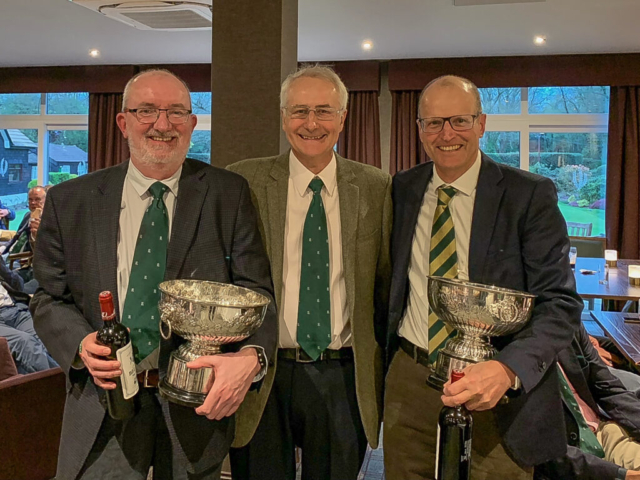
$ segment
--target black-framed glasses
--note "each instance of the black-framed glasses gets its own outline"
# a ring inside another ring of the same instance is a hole
[[[282,107],[288,117],[295,119],[304,119],[308,118],[309,114],[313,111],[317,120],[334,120],[344,109],[337,109],[330,107],[321,107],[311,108],[307,106],[295,105],[297,106]]]
[[[475,120],[480,114],[473,115],[469,114],[467,115],[459,115],[448,117],[432,117],[418,118],[417,122],[422,132],[432,134],[441,132],[446,122],[448,122],[453,130],[458,131],[464,131],[469,130],[474,126]]]
[[[154,124],[158,119],[161,112],[165,112],[168,120],[172,124],[177,125],[186,123],[193,111],[187,109],[173,108],[166,109],[150,108],[141,108],[133,109],[125,108],[123,112],[129,112],[135,115],[136,119],[143,124]]]

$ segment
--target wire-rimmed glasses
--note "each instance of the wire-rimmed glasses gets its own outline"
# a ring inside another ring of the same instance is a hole
[[[156,123],[161,112],[166,112],[167,120],[172,124],[177,125],[186,123],[193,111],[187,109],[177,108],[162,109],[156,108],[141,108],[133,109],[125,108],[123,112],[129,112],[135,115],[136,119],[142,124],[152,124]]]
[[[458,131],[464,131],[469,130],[474,126],[475,120],[480,114],[472,115],[471,113],[466,115],[457,115],[449,117],[432,117],[418,118],[417,122],[422,132],[430,134],[439,133],[443,129],[446,122],[448,122],[453,130]]]

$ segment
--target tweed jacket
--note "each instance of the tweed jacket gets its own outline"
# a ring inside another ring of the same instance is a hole
[[[360,413],[369,445],[377,447],[382,413],[383,367],[383,356],[390,270],[389,243],[392,220],[391,191],[391,177],[374,167],[348,160],[336,155],[343,259],[348,307],[356,369],[356,391]],[[280,156],[245,160],[227,167],[247,178],[250,186],[253,200],[260,218],[260,228],[271,264],[277,306],[281,305],[283,286],[283,261],[289,175],[289,152]],[[251,392],[239,410],[234,447],[245,446],[254,434],[270,392],[277,366],[275,357],[260,392]]]

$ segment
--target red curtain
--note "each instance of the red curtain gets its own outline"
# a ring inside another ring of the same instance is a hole
[[[380,117],[377,91],[357,91],[349,93],[348,113],[343,130],[340,135],[337,146],[338,154],[346,158],[381,168],[380,131]]]
[[[634,259],[640,258],[640,86],[623,86],[621,87],[611,87],[610,96],[609,129],[606,195],[606,222],[607,238],[609,247],[619,250],[619,258]]]
[[[116,123],[116,116],[121,110],[123,95],[119,93],[98,93],[89,95],[89,172],[112,166],[121,163],[129,158],[129,152],[128,145]]]
[[[428,159],[420,141],[418,127],[416,120],[418,116],[418,102],[420,91],[392,91],[392,111],[391,126],[390,149],[390,172],[392,176],[399,171],[408,169],[418,164],[428,161]]]

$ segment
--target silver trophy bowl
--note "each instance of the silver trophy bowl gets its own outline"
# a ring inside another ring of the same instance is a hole
[[[234,285],[198,280],[173,280],[160,283],[161,298],[159,304],[160,318],[160,333],[164,339],[169,339],[173,332],[187,340],[176,350],[171,352],[166,376],[161,381],[159,387],[160,394],[170,401],[185,406],[196,407],[202,404],[213,381],[213,370],[209,367],[197,369],[189,369],[186,364],[204,355],[213,355],[221,353],[221,345],[242,341],[251,335],[261,326],[270,300],[265,296],[248,289]]]
[[[430,375],[427,383],[440,390],[450,377],[451,371],[464,369],[467,365],[490,360],[496,355],[497,351],[489,342],[488,337],[508,335],[517,332],[529,321],[536,296],[528,293],[456,279],[428,276],[428,298],[430,307],[445,324],[457,331],[457,335],[446,342],[445,346],[438,351],[434,373]]]

